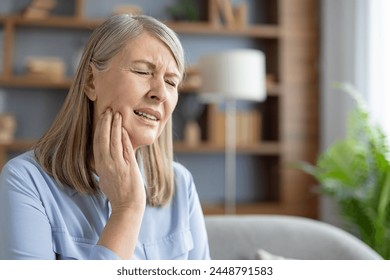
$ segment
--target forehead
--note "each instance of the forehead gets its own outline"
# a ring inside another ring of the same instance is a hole
[[[116,55],[122,62],[127,63],[133,60],[145,59],[153,63],[157,66],[165,66],[173,69],[179,72],[177,64],[175,58],[170,49],[164,42],[148,33],[144,32],[138,36],[129,40],[120,53]]]

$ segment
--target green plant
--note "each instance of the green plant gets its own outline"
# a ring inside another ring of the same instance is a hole
[[[192,0],[180,0],[178,4],[172,6],[167,9],[170,14],[177,20],[184,20],[195,21],[199,20],[199,12],[198,7],[196,2]]]
[[[315,166],[307,163],[299,163],[297,167],[314,176],[320,185],[320,189],[335,200],[339,205],[340,213],[347,223],[348,229],[376,251],[385,259],[390,259],[390,162],[388,157],[389,151],[386,137],[379,126],[372,124],[369,113],[360,95],[349,85],[341,84],[340,88],[351,95],[356,102],[356,106],[349,116],[347,127],[347,134],[345,138],[333,144],[319,156]]]

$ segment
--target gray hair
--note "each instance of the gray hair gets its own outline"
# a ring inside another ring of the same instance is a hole
[[[91,63],[99,70],[104,70],[112,58],[122,50],[133,39],[145,32],[164,42],[170,50],[177,64],[179,72],[183,78],[185,69],[183,48],[176,34],[164,24],[154,18],[143,15],[136,16],[124,15],[116,15],[110,17],[100,26],[93,31],[87,43],[67,97],[60,111],[52,125],[35,146],[35,156],[44,169],[59,182],[77,190],[82,193],[98,193],[98,184],[91,171],[91,165],[93,134],[93,105],[84,92],[88,81],[91,75],[90,68]],[[145,172],[149,205],[160,206],[166,204],[171,198],[174,192],[173,156],[172,139],[172,120],[170,119],[156,142],[149,146],[141,147],[140,152]]]
[[[144,15],[131,16],[126,14],[112,16],[93,32],[87,45],[85,52],[86,56],[90,56],[90,60],[98,70],[104,70],[111,58],[121,51],[130,40],[146,32],[165,43],[172,53],[177,64],[179,72],[183,75],[185,66],[184,65],[184,56],[183,49],[175,33],[163,23],[151,17]]]

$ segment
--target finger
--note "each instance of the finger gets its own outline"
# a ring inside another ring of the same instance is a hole
[[[123,156],[124,160],[130,164],[136,164],[135,152],[134,152],[130,138],[127,131],[122,127],[122,134],[123,152]]]
[[[116,112],[114,115],[112,124],[111,133],[110,150],[112,158],[118,160],[123,160],[123,155],[122,134],[122,117],[120,113]]]
[[[108,156],[112,156],[110,154],[110,147],[109,149],[110,142],[110,138],[112,118],[112,113],[111,109],[107,109],[105,113],[101,116],[97,123],[95,131],[94,140],[94,150],[95,156],[99,157],[96,160],[102,159]]]

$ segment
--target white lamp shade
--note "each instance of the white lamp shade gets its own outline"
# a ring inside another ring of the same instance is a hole
[[[265,75],[265,57],[262,51],[250,49],[241,49],[237,50],[226,51],[214,54],[206,55],[200,58],[198,66],[202,84],[200,89],[200,93],[203,100],[207,102],[219,102],[222,100],[246,100],[262,102],[266,98]]]

